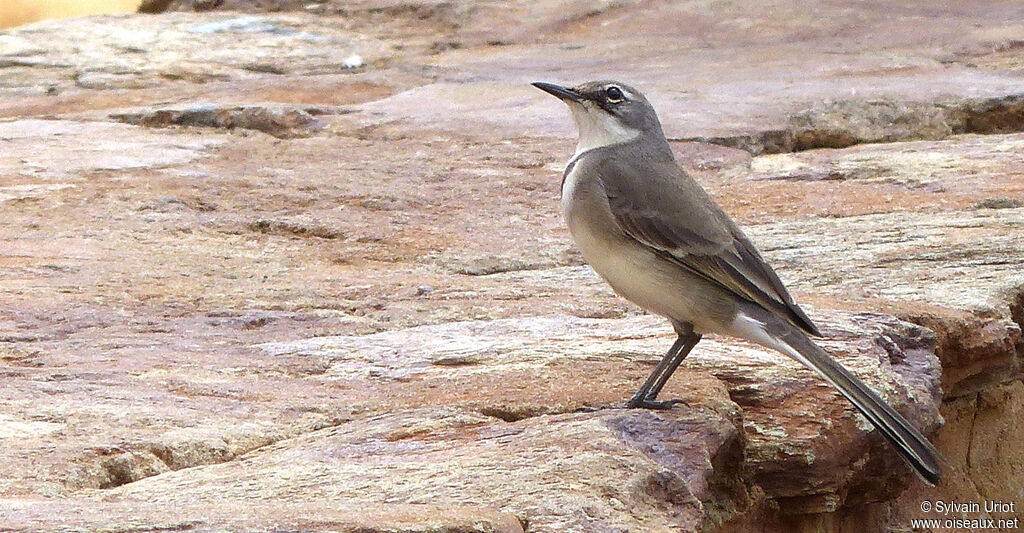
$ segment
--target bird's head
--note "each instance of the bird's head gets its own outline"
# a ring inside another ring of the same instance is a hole
[[[579,132],[578,153],[594,148],[627,142],[646,134],[653,134],[663,138],[660,122],[654,109],[641,92],[618,81],[591,81],[574,87],[566,87],[543,82],[536,82],[532,85],[559,98],[568,105]]]

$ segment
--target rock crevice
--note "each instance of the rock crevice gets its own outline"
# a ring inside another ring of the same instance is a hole
[[[1014,94],[1001,97],[969,100],[953,103],[930,103],[887,101],[842,100],[815,105],[792,116],[785,129],[764,131],[736,136],[676,138],[672,140],[706,142],[744,150],[754,155],[796,152],[826,148],[832,149],[870,143],[889,143],[922,140],[943,140],[953,135],[968,134],[997,135],[1024,132],[1024,94]]]
[[[994,0],[955,6],[874,5],[869,11],[837,0],[816,2],[813,15],[799,2],[484,2],[413,0],[202,2],[203,11],[49,21],[0,32],[0,454],[0,522],[13,531],[174,529],[242,531],[278,529],[360,533],[634,531],[877,533],[907,530],[924,500],[1011,500],[1024,492],[1021,454],[1024,357],[1024,187],[1019,6]],[[561,221],[558,183],[576,131],[562,106],[528,85],[534,80],[569,84],[613,76],[640,87],[655,105],[679,161],[742,226],[826,334],[821,344],[931,435],[952,464],[938,488],[920,485],[865,421],[813,373],[775,353],[725,338],[704,339],[662,394],[689,403],[667,412],[577,409],[619,404],[632,394],[674,338],[669,325],[621,300],[583,263]]]

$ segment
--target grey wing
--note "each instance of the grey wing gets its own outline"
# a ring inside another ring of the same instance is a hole
[[[601,171],[611,210],[618,225],[625,234],[666,256],[681,266],[728,290],[777,314],[810,334],[820,336],[819,330],[793,299],[775,272],[764,260],[751,242],[696,182],[672,161],[657,164],[646,163],[637,168],[625,168],[620,160],[604,161]]]

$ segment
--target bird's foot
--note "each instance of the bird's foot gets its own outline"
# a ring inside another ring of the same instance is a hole
[[[599,406],[585,406],[575,409],[575,412],[584,412],[589,413],[601,411],[609,409],[640,409],[663,410],[669,410],[679,404],[689,407],[689,403],[681,399],[657,400],[646,398],[635,398],[635,397],[623,404],[619,404]]]
[[[633,398],[625,404],[625,408],[634,409],[669,410],[679,403],[689,408],[689,404],[685,400],[677,399],[664,400],[660,401],[648,398]]]

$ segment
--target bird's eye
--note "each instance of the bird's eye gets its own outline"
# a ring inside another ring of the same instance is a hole
[[[611,86],[606,89],[606,96],[607,100],[611,103],[618,103],[624,101],[625,97],[622,91],[619,87],[615,86]]]

